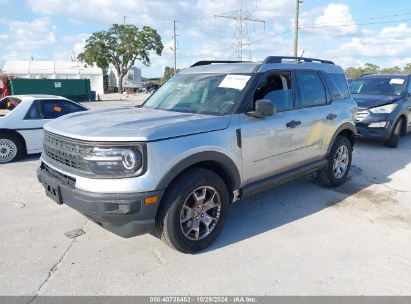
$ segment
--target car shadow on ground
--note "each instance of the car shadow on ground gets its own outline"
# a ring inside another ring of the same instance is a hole
[[[384,184],[391,181],[390,176],[397,171],[402,169],[411,162],[411,136],[401,139],[400,146],[396,149],[387,148],[376,142],[361,141],[357,142],[353,158],[353,163],[347,182],[336,188],[324,187],[311,176],[304,177],[269,190],[233,204],[229,211],[224,228],[221,234],[213,244],[203,252],[212,251],[258,235],[311,215],[341,202],[348,197],[356,194],[360,197],[369,191],[364,189],[375,184]],[[375,153],[372,163],[368,162],[368,153]]]
[[[16,163],[23,163],[32,161],[39,160],[39,159],[41,155],[41,153],[37,153],[39,154],[32,154],[23,156],[22,158],[15,162]]]

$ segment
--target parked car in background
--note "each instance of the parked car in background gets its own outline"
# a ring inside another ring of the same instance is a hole
[[[64,115],[76,112],[88,110],[84,106],[62,97],[49,95],[17,95],[6,97],[0,100],[0,163],[7,163],[18,159],[25,154],[33,154],[42,152],[43,126],[46,122]]]
[[[380,140],[384,141],[387,146],[394,148],[398,146],[400,136],[405,136],[411,129],[411,86],[410,75],[367,74],[353,80],[350,84],[350,91],[353,97],[358,104],[356,120],[356,125],[360,136],[366,138]]]

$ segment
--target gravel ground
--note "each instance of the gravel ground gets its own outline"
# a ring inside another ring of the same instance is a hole
[[[121,238],[106,231],[67,206],[59,206],[46,197],[35,176],[38,154],[0,167],[0,204],[2,208],[0,224],[0,295],[203,295],[207,294],[234,295],[411,295],[411,136],[404,138],[397,149],[386,148],[377,143],[359,142],[354,151],[353,167],[347,183],[335,189],[325,188],[308,177],[291,182],[234,204],[230,210],[228,219],[221,235],[209,249],[196,255],[185,255],[172,250],[150,234],[128,239]],[[87,103],[93,109],[141,102],[146,93],[122,100]],[[74,239],[67,238],[64,234],[81,227],[86,233]]]

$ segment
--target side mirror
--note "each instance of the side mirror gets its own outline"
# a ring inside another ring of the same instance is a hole
[[[271,101],[267,99],[260,99],[255,102],[255,111],[252,111],[246,112],[247,115],[253,117],[258,118],[262,118],[265,116],[271,116],[276,113],[276,110]]]

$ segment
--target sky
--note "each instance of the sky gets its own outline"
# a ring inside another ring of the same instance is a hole
[[[177,66],[182,69],[199,60],[211,59],[222,60],[236,60],[238,56],[235,35],[238,24],[232,20],[215,16],[231,12],[228,16],[233,16],[243,2],[243,9],[247,11],[249,18],[262,20],[266,23],[254,22],[243,23],[248,26],[244,33],[243,60],[261,60],[270,55],[292,56],[293,52],[295,0],[289,0],[78,0],[0,0],[0,66],[6,60],[72,60],[82,51],[85,41],[90,34],[97,31],[106,30],[114,23],[123,23],[125,15],[126,23],[135,25],[140,28],[145,25],[155,28],[161,36],[164,44],[164,50],[162,56],[151,55],[151,65],[147,67],[136,61],[136,66],[141,67],[143,77],[161,77],[165,66],[173,66],[173,21],[177,19]],[[386,1],[380,0],[351,0],[341,1],[303,0],[300,5],[299,32],[299,55],[304,51],[304,56],[332,60],[345,68],[351,66],[361,66],[368,62],[382,67],[401,66],[411,62],[411,2],[407,0]]]

